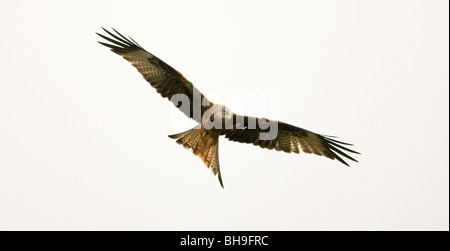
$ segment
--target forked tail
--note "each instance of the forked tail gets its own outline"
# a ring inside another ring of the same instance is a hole
[[[193,153],[201,158],[208,168],[212,168],[211,169],[214,175],[218,174],[218,178],[221,186],[223,187],[222,177],[220,171],[218,149],[218,142],[219,134],[216,135],[207,130],[204,129],[199,126],[197,126],[189,130],[178,134],[170,135],[168,136],[173,139],[177,139],[176,143],[183,145],[185,148],[193,150]]]

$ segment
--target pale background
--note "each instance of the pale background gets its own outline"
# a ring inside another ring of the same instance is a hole
[[[449,230],[449,32],[449,10],[448,1],[246,1],[2,1],[0,14],[0,230]],[[177,129],[173,122],[176,110],[150,87],[130,64],[97,43],[100,26],[116,28],[180,71],[211,100],[224,102],[226,95],[261,95],[278,97],[277,108],[249,114],[281,120],[316,132],[339,136],[344,141],[351,142],[362,155],[348,168],[336,161],[305,154],[286,154],[220,139],[220,158],[225,188],[221,188],[217,180],[198,158],[166,136],[194,126],[191,121]]]

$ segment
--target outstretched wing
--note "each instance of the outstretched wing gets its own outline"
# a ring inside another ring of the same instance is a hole
[[[356,162],[359,162],[347,154],[346,152],[357,154],[359,153],[346,147],[352,145],[350,144],[338,141],[329,136],[320,135],[304,129],[288,124],[281,122],[267,120],[263,118],[255,118],[246,116],[234,115],[233,118],[237,121],[243,121],[242,129],[233,129],[225,130],[225,137],[232,141],[243,143],[251,143],[262,148],[273,149],[290,153],[300,153],[300,149],[306,153],[312,153],[318,155],[327,157],[331,159],[335,159],[348,166],[347,162],[342,158],[346,158]],[[276,138],[271,140],[265,140],[260,138],[260,133],[268,132],[271,128],[262,129],[260,125],[260,120],[265,120],[271,122],[276,122],[278,125],[278,132]],[[251,123],[256,127],[251,128],[249,121],[256,121],[256,123]]]
[[[167,98],[173,102],[175,106],[188,116],[201,123],[201,116],[194,116],[195,113],[201,115],[214,104],[208,101],[182,74],[152,54],[145,50],[130,37],[126,38],[114,29],[115,34],[103,28],[102,28],[110,37],[97,33],[98,35],[112,44],[101,42],[98,43],[110,48],[115,53],[121,56],[131,63],[142,75],[146,81],[160,93],[162,97]],[[179,99],[171,98],[177,94],[182,94],[189,99],[189,106],[184,106]],[[201,101],[205,104],[211,105],[202,105]]]

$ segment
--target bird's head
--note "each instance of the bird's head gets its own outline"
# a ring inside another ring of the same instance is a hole
[[[225,106],[222,106],[222,118],[225,119],[231,119],[233,116],[233,112]]]
[[[203,116],[203,120],[202,122],[205,128],[209,129],[213,128],[220,129],[224,128],[233,124],[233,112],[226,107],[222,105],[217,104],[213,104],[215,105],[209,109]]]

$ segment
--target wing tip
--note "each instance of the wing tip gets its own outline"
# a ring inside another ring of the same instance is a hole
[[[335,139],[332,139],[329,137],[338,138],[334,136],[329,136],[321,135],[326,143],[329,150],[333,155],[332,157],[348,167],[350,167],[350,166],[342,157],[346,158],[353,161],[357,163],[359,163],[356,159],[347,154],[347,153],[360,154],[362,154],[358,152],[353,150],[346,147],[344,146],[353,146],[353,144],[350,144],[345,142],[339,141]]]
[[[111,29],[117,34],[113,34],[115,33],[109,31],[103,27],[100,28],[109,36],[106,36],[97,32],[95,32],[97,35],[109,42],[113,43],[114,45],[112,45],[104,43],[98,42],[102,44],[113,49],[131,50],[142,49],[143,49],[141,46],[130,37],[130,39],[128,39],[120,33],[115,29],[111,27]],[[110,47],[114,46],[114,48]]]

